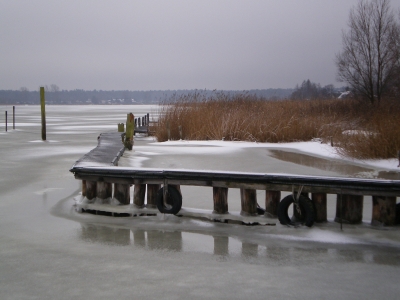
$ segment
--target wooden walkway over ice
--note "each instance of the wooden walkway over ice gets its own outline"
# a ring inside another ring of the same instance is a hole
[[[149,117],[149,113],[148,112],[145,116],[141,117],[135,118],[135,124],[134,133],[149,134],[150,121]]]
[[[123,134],[116,132],[110,132],[108,133],[101,133],[98,138],[98,143],[97,147],[93,149],[82,157],[74,164],[74,168],[99,167],[116,166],[125,149],[125,148],[122,142],[123,140]]]
[[[356,224],[362,222],[363,198],[366,194],[373,197],[372,225],[394,225],[396,221],[396,197],[400,196],[400,180],[381,180],[353,178],[307,176],[284,174],[208,171],[122,168],[117,166],[118,160],[124,151],[120,133],[104,133],[99,136],[98,146],[76,162],[70,170],[78,180],[82,180],[82,195],[86,200],[77,205],[84,210],[100,210],[131,215],[137,215],[156,212],[156,207],[160,212],[201,217],[202,212],[185,209],[181,210],[183,196],[180,190],[180,185],[207,186],[213,188],[213,209],[202,216],[216,220],[238,220],[247,223],[274,224],[278,216],[281,223],[302,222],[311,227],[314,222],[327,222],[327,194],[337,194],[336,216],[335,221]],[[228,212],[228,188],[239,188],[241,193],[241,211],[237,214]],[[106,199],[117,199],[122,206],[99,206],[94,201],[99,198],[104,203]],[[265,208],[258,206],[256,190],[265,190]],[[281,200],[281,191],[292,192],[290,195]],[[293,217],[288,217],[288,207],[293,204]],[[130,188],[133,184],[134,188],[133,199],[130,199]]]

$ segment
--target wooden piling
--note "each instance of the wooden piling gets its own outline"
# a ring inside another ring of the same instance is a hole
[[[113,197],[117,200],[123,205],[129,205],[130,203],[130,186],[131,185],[127,184],[114,183],[114,195]]]
[[[257,212],[257,203],[256,190],[254,189],[246,189],[242,188],[240,189],[241,203],[241,210],[240,214],[244,216],[254,216],[258,215]]]
[[[327,222],[327,194],[325,193],[312,193],[312,201],[314,206],[315,212],[315,222]]]
[[[13,128],[15,131],[15,106],[13,106]]]
[[[124,123],[118,123],[118,132],[125,132]]]
[[[7,115],[7,111],[5,111],[5,129],[6,133],[8,130],[7,125],[8,127]]]
[[[111,198],[112,194],[112,184],[107,182],[97,182],[96,191],[96,196],[99,198],[104,200],[108,198]]]
[[[228,213],[228,188],[220,187],[213,187],[213,195],[214,209],[213,213],[218,214],[224,214]]]
[[[161,188],[161,184],[147,184],[147,200],[146,207],[149,208],[156,208],[157,206],[157,194],[158,192]]]
[[[97,182],[93,181],[86,181],[86,197],[89,201],[90,200],[94,199],[97,195]]]
[[[146,190],[146,184],[135,184],[134,187],[134,198],[133,202],[137,207],[142,208],[144,207],[145,196]]]
[[[266,190],[265,203],[265,216],[273,218],[277,218],[277,215],[278,207],[281,197],[281,191]]]
[[[362,222],[363,200],[363,196],[357,195],[343,195],[337,194],[337,200],[336,213],[335,222],[342,223],[353,224],[357,224]]]
[[[372,198],[373,202],[373,206],[372,215],[371,225],[378,226],[388,226],[395,225],[396,217],[396,197],[373,196]]]
[[[42,134],[42,140],[45,141],[46,139],[46,125],[45,108],[45,92],[44,87],[40,87],[40,94],[41,112],[41,116]]]
[[[134,126],[134,115],[131,113],[129,113],[128,115],[127,113],[126,130],[125,142],[125,146],[128,150],[132,150],[133,144]]]
[[[82,196],[85,197],[86,195],[86,180],[82,180]]]

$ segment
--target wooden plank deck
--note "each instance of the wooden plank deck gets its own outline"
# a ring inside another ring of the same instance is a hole
[[[78,180],[82,180],[82,197],[87,196],[88,202],[78,204],[81,209],[96,210],[90,207],[97,198],[105,200],[114,197],[129,210],[130,204],[135,210],[135,214],[142,209],[146,215],[146,209],[150,208],[160,201],[156,199],[161,187],[188,185],[213,187],[214,203],[214,211],[218,211],[218,219],[227,220],[227,189],[232,188],[241,188],[242,216],[249,215],[253,218],[257,209],[257,202],[255,190],[266,190],[265,207],[265,217],[269,217],[268,213],[276,217],[276,207],[281,206],[285,199],[280,202],[280,191],[291,191],[293,195],[303,193],[311,193],[318,216],[319,223],[326,221],[326,194],[337,194],[337,208],[335,221],[344,219],[355,225],[362,221],[362,210],[363,196],[373,196],[373,224],[384,224],[395,225],[396,197],[400,197],[400,180],[386,180],[340,177],[311,176],[286,174],[232,172],[208,170],[165,169],[147,168],[135,168],[117,167],[119,159],[125,150],[122,143],[121,133],[104,133],[99,136],[98,146],[76,162],[70,170]],[[135,189],[134,193],[133,206],[131,205],[129,189],[132,185]],[[146,189],[147,193],[147,207],[144,203]],[[217,217],[211,212],[211,218]]]
[[[116,167],[124,151],[121,134],[117,132],[100,133],[97,147],[86,154],[75,163],[70,170],[75,175],[76,179],[84,180],[113,182],[128,184],[162,184],[166,181],[171,184],[236,188],[262,189],[288,191],[292,191],[294,187],[303,186],[303,192],[315,192],[334,193],[357,195],[400,196],[400,180],[383,180],[341,177],[306,176],[289,174],[255,173],[195,170],[142,168],[138,169]]]
[[[76,162],[72,168],[100,167],[116,166],[125,149],[122,140],[122,134],[117,132],[109,132],[107,133],[101,133],[98,138],[98,143],[97,147],[93,149],[82,157]]]

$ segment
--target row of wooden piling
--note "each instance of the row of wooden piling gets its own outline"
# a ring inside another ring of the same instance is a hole
[[[5,132],[8,132],[8,113],[9,112],[5,111]],[[15,130],[15,106],[13,106],[13,130]]]
[[[126,184],[103,182],[94,182],[82,180],[82,195],[91,200],[95,198],[104,199],[113,197],[123,205],[130,205],[130,185]],[[334,221],[339,223],[358,224],[362,222],[363,212],[363,196],[357,195],[345,195],[339,194],[337,198],[336,213]],[[372,196],[373,203],[372,218],[371,225],[383,225],[390,226],[395,225],[396,219],[396,197],[378,196]],[[134,184],[133,203],[137,208],[156,208],[157,200],[157,193],[161,188],[161,184]],[[259,216],[258,209],[257,194],[255,189],[248,189],[240,188],[241,210],[240,214],[244,216]],[[228,188],[222,187],[213,187],[213,213],[222,215],[228,213]],[[327,222],[327,194],[323,193],[312,193],[311,198],[315,212],[315,222],[320,223]],[[273,191],[267,190],[265,193],[265,216],[271,218],[277,218],[278,205],[281,199],[281,191]],[[180,191],[180,185],[173,186]],[[296,210],[293,210],[294,215],[296,218]]]
[[[135,127],[148,126],[149,126],[150,121],[149,114],[148,112],[147,114],[142,117],[135,118]]]

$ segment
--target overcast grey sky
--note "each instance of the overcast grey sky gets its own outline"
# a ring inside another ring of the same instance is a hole
[[[175,89],[197,89],[240,90],[274,88],[291,88],[307,79],[325,85],[330,83],[340,86],[336,81],[335,54],[341,50],[341,31],[347,28],[349,9],[359,1],[355,0],[193,0],[142,0],[103,0],[0,0],[0,89],[18,89],[23,86],[32,91],[43,85],[57,84],[61,89],[144,90]],[[400,7],[400,0],[391,0],[392,8],[396,10]]]

